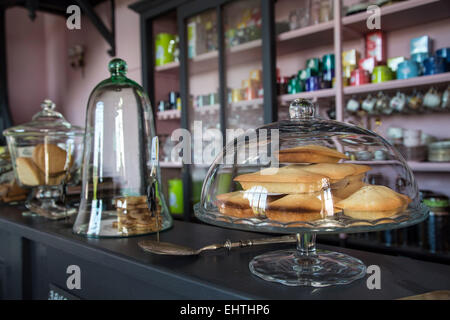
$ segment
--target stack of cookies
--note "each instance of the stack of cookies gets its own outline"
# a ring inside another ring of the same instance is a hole
[[[71,159],[70,164],[67,158],[67,152],[63,149],[54,144],[46,143],[48,144],[38,144],[34,149],[31,158],[23,157],[18,157],[15,162],[16,166],[17,174],[21,184],[28,186],[49,185],[59,185],[63,181],[67,174],[68,169],[72,166],[73,159]]]
[[[381,217],[391,216],[405,210],[410,201],[409,197],[399,194],[385,186],[367,186],[364,182],[365,174],[371,170],[371,166],[348,163],[338,163],[344,159],[348,159],[346,155],[333,149],[317,145],[308,145],[282,150],[278,154],[280,163],[291,163],[279,168],[267,168],[255,173],[238,175],[235,179],[242,187],[243,191],[222,194],[217,196],[216,204],[221,214],[242,218],[266,218],[284,223],[317,220],[333,216],[339,211],[357,219],[377,219]]]
[[[162,221],[161,216],[161,207],[158,201],[157,210],[153,216],[150,210],[147,201],[147,196],[128,196],[115,199],[114,203],[117,213],[117,221],[113,222],[113,227],[119,229],[120,232],[127,234],[139,234],[153,232],[160,230]]]

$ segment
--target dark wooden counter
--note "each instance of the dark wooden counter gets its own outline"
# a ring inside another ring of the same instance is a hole
[[[196,257],[157,256],[144,253],[137,245],[138,241],[152,236],[117,239],[88,239],[73,234],[69,223],[62,221],[54,222],[38,217],[23,217],[21,207],[2,206],[0,212],[0,297],[10,299],[47,299],[51,290],[62,290],[62,295],[71,295],[83,299],[394,299],[432,291],[450,289],[450,266],[414,260],[409,258],[383,255],[323,245],[318,247],[346,253],[360,259],[367,265],[378,265],[381,269],[381,290],[368,290],[366,283],[367,277],[348,285],[323,288],[290,287],[264,281],[249,273],[248,262],[256,255],[275,249],[287,248],[293,245],[282,245],[237,249],[229,253],[222,251],[209,253]],[[196,248],[214,242],[221,242],[226,239],[237,240],[261,237],[260,234],[224,229],[206,225],[176,221],[173,228],[161,234],[161,240],[190,246]],[[69,276],[66,272],[68,265],[78,265],[81,270],[81,289],[69,290],[65,284]]]

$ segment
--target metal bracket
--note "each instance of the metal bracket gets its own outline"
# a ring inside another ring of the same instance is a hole
[[[110,56],[116,56],[115,31],[115,7],[114,0],[110,0],[111,16],[111,30],[110,32],[103,22],[97,14],[91,4],[88,0],[74,0],[80,7],[85,15],[90,19],[93,24],[97,29],[105,40],[107,41],[111,48],[107,51]]]
[[[29,18],[33,21],[35,20],[36,16],[36,12],[38,5],[38,4],[37,0],[26,0],[25,5],[26,7],[29,12]]]

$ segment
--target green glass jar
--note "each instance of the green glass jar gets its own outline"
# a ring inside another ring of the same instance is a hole
[[[153,233],[171,228],[173,222],[162,191],[158,157],[159,143],[155,131],[153,114],[148,97],[140,85],[126,77],[127,65],[122,59],[113,59],[109,64],[110,77],[102,81],[95,87],[90,95],[87,108],[82,165],[82,188],[78,213],[73,229],[74,233],[89,237],[125,237]]]

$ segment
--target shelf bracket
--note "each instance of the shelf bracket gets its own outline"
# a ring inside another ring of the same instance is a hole
[[[30,19],[33,21],[35,20],[36,16],[36,12],[38,5],[38,1],[36,0],[26,0],[25,4],[27,11],[28,9],[29,14],[28,14]]]
[[[112,57],[116,55],[115,32],[115,7],[114,0],[110,0],[111,16],[111,31],[109,30],[97,14],[91,4],[88,0],[74,0],[79,5],[83,12],[90,20],[110,46],[108,53]]]

